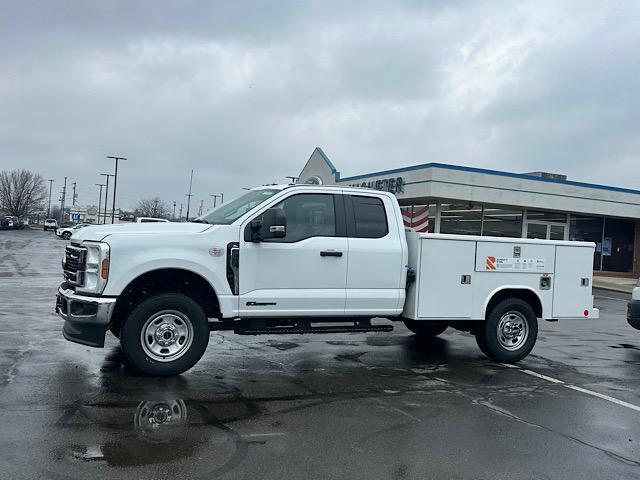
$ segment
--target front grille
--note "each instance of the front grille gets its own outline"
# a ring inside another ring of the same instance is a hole
[[[71,245],[66,247],[65,252],[65,257],[63,267],[64,276],[67,282],[76,286],[82,286],[84,281],[84,275],[86,260],[86,248],[82,247],[76,247]]]

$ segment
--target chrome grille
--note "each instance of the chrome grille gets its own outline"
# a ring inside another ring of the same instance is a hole
[[[84,281],[84,275],[86,260],[86,248],[82,247],[76,247],[71,245],[66,247],[65,252],[65,256],[63,266],[63,270],[64,276],[67,282],[73,285],[82,286]]]

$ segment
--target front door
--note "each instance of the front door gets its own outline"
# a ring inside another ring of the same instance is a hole
[[[535,239],[565,240],[565,233],[566,225],[558,223],[538,222],[533,222],[529,221],[526,225],[526,238]]]
[[[336,219],[344,217],[339,196],[321,193],[299,193],[288,197],[270,208],[281,208],[286,216],[286,233],[284,237],[255,243],[241,240],[240,245],[239,278],[239,313],[241,317],[264,316],[304,316],[308,315],[327,316],[344,314],[348,251],[347,238],[343,235]]]

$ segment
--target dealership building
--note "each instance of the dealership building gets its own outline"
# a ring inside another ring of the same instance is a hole
[[[389,191],[395,194],[402,208],[405,225],[424,232],[510,237],[589,241],[596,242],[593,270],[596,274],[640,277],[640,190],[629,189],[568,180],[565,176],[543,172],[515,173],[439,163],[427,163],[362,174],[344,178],[321,149],[316,148],[299,175],[299,183],[353,186]]]

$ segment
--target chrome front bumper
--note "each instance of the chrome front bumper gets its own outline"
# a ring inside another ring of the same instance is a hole
[[[106,332],[109,328],[117,299],[104,297],[91,297],[78,294],[63,284],[59,288],[56,300],[56,313],[64,320],[63,335],[67,340],[85,345],[97,347],[104,347],[104,340]]]

